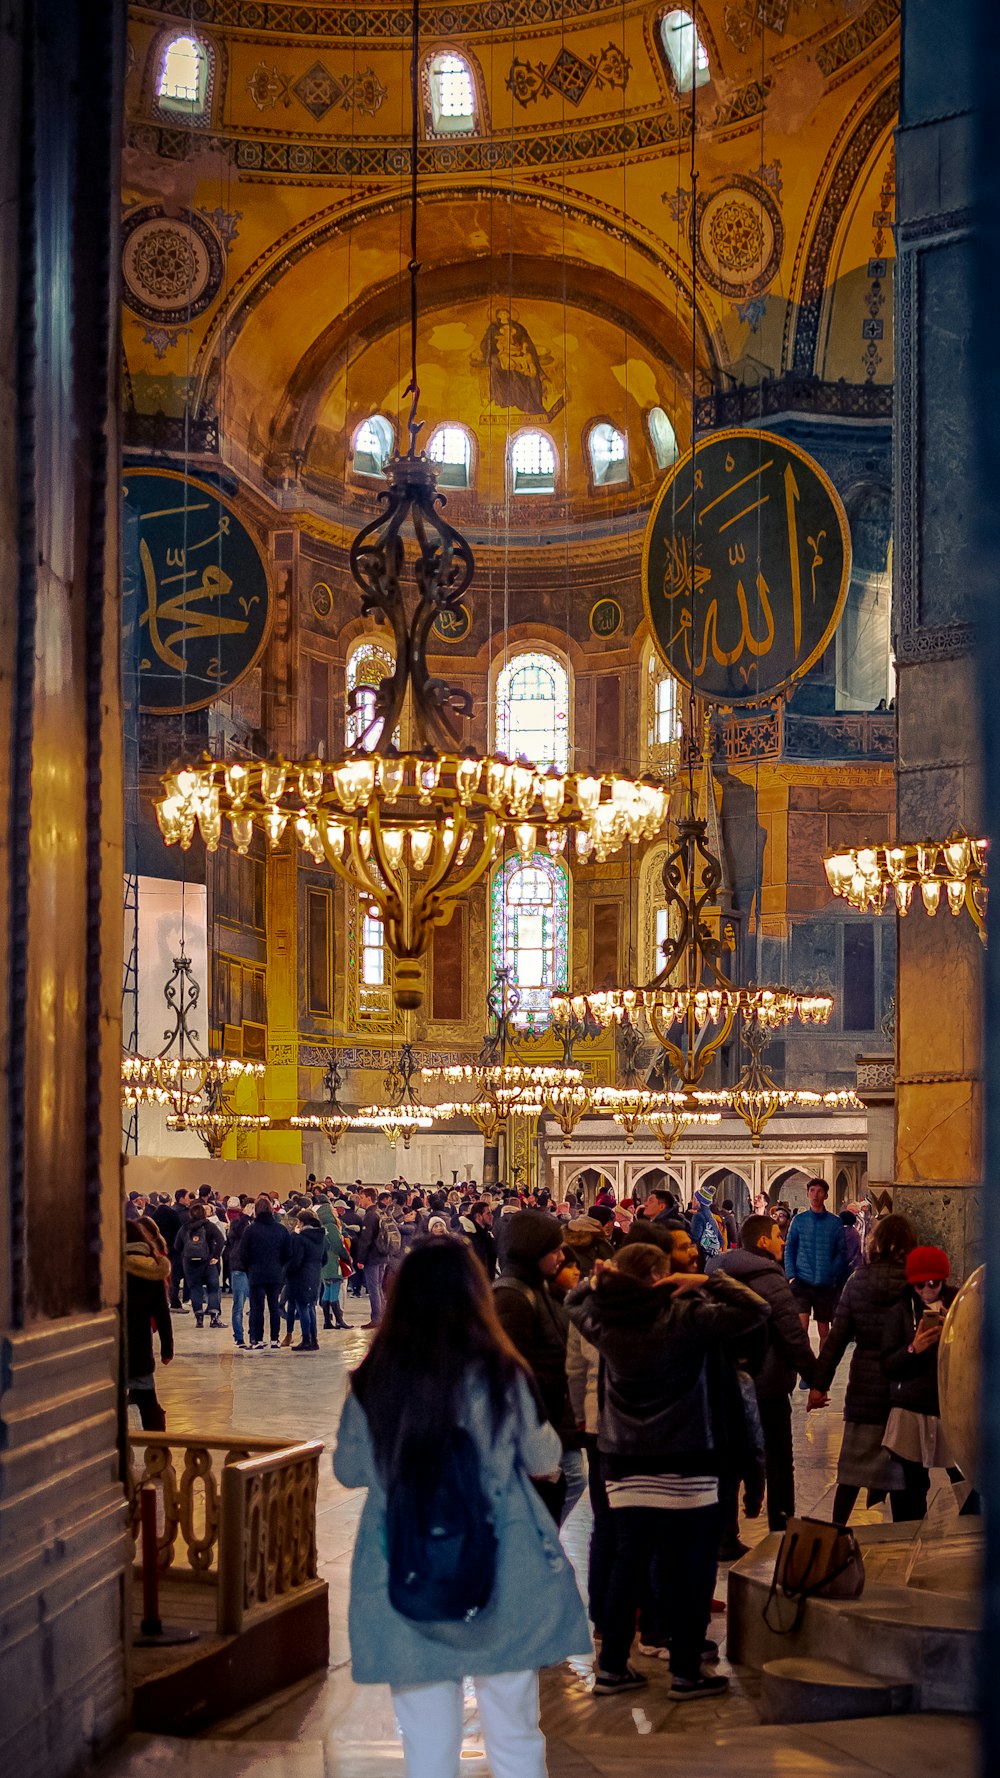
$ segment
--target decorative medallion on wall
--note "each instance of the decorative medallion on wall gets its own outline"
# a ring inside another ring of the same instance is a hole
[[[747,706],[771,701],[816,662],[832,639],[843,611],[850,579],[851,551],[848,520],[837,491],[819,464],[790,442],[770,432],[739,429],[716,432],[703,439],[669,471],[650,514],[643,552],[643,595],[657,652],[680,682],[723,706]]]
[[[698,199],[692,224],[699,275],[718,293],[735,301],[744,301],[765,291],[778,272],[785,240],[781,214],[770,192],[754,179],[746,176],[733,176],[724,186]]]
[[[225,256],[219,235],[203,215],[186,209],[169,216],[159,205],[145,205],[129,212],[123,222],[122,266],[125,304],[149,323],[181,324],[202,313],[217,296],[222,282]]]
[[[333,597],[332,590],[328,584],[317,580],[311,591],[311,602],[313,610],[316,616],[322,619],[329,618],[333,608]]]
[[[468,637],[471,627],[471,615],[464,606],[459,606],[454,609],[442,609],[436,616],[432,628],[434,636],[447,643],[456,643]]]
[[[232,689],[256,664],[267,638],[272,600],[263,550],[228,501],[209,485],[175,471],[143,468],[127,470],[124,478],[122,635],[126,659],[131,655],[138,674],[140,709],[163,714],[202,708]]]
[[[516,102],[524,107],[541,98],[558,96],[577,106],[593,84],[598,91],[608,87],[625,92],[631,71],[631,63],[614,42],[584,59],[566,46],[562,47],[551,64],[540,62],[534,65],[515,59],[508,73],[506,84]]]
[[[623,608],[615,598],[606,597],[599,600],[592,606],[589,617],[589,626],[592,634],[603,639],[609,639],[618,633],[624,622]]]

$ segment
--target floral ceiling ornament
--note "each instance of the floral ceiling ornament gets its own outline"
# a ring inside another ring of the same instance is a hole
[[[506,84],[515,101],[524,108],[540,99],[558,96],[577,106],[592,86],[597,90],[608,88],[626,91],[631,73],[631,63],[619,46],[612,42],[602,50],[584,58],[564,45],[549,66],[544,61],[533,65],[515,58],[507,75]]]

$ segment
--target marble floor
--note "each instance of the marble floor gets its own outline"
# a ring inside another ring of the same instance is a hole
[[[550,1778],[620,1778],[647,1770],[703,1778],[731,1772],[746,1778],[897,1778],[972,1778],[976,1765],[973,1725],[957,1717],[892,1718],[873,1723],[761,1727],[753,1673],[731,1667],[725,1658],[725,1572],[722,1568],[716,1590],[720,1606],[711,1633],[722,1641],[722,1668],[733,1682],[726,1699],[692,1706],[667,1702],[668,1671],[655,1659],[637,1661],[649,1677],[649,1689],[620,1698],[593,1698],[586,1671],[563,1667],[542,1675],[543,1723],[548,1737]],[[331,1656],[328,1670],[193,1742],[181,1743],[135,1735],[108,1766],[106,1778],[178,1778],[197,1767],[218,1778],[360,1778],[404,1778],[387,1689],[353,1686],[346,1627],[349,1561],[362,1497],[339,1487],[326,1454],[322,1460],[318,1512],[320,1564],[331,1591]],[[320,1353],[238,1352],[228,1330],[197,1329],[190,1315],[175,1317],[176,1361],[156,1375],[170,1430],[261,1433],[322,1439],[332,1450],[348,1372],[366,1351],[367,1302],[349,1301],[349,1331],[322,1335]],[[793,1399],[799,1510],[826,1512],[840,1438],[843,1378],[839,1378],[830,1409],[806,1417],[804,1391]],[[470,1778],[488,1778],[471,1696],[461,1766]],[[584,1498],[563,1532],[567,1550],[578,1567],[585,1560],[590,1510]],[[744,1525],[745,1541],[754,1542],[767,1531],[764,1520]],[[881,1509],[859,1518],[879,1521]]]

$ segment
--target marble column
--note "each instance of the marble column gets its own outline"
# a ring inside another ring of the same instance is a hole
[[[959,826],[976,834],[982,821],[979,719],[970,601],[974,564],[971,457],[977,382],[969,338],[973,275],[973,136],[969,97],[971,31],[961,29],[962,6],[954,29],[941,31],[926,6],[904,8],[900,128],[897,137],[897,184],[894,620],[898,681],[897,833],[902,839],[943,838]],[[958,1277],[976,1262],[982,1156],[982,946],[970,918],[942,911],[930,919],[916,902],[899,924],[895,1208],[912,1217],[922,1238],[946,1247]]]

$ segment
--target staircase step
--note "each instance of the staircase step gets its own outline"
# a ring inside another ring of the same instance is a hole
[[[762,1670],[761,1715],[763,1723],[775,1724],[885,1716],[905,1712],[913,1707],[913,1687],[904,1681],[875,1675],[822,1658],[801,1656],[778,1659],[766,1662]]]

